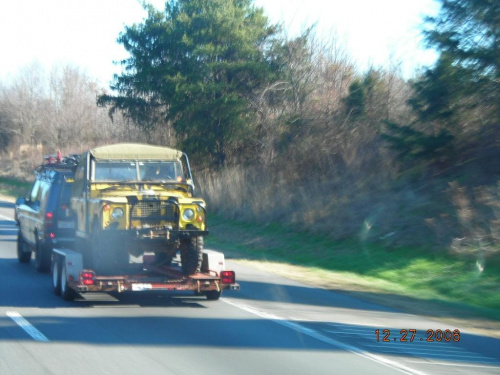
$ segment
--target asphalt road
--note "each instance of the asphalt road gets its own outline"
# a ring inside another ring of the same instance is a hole
[[[448,327],[438,322],[407,314],[345,295],[315,288],[227,261],[227,267],[235,270],[242,291],[226,291],[220,301],[211,301],[187,294],[142,293],[113,295],[102,293],[84,295],[73,302],[64,301],[52,293],[50,275],[37,273],[32,265],[19,264],[16,258],[17,228],[12,220],[12,205],[0,202],[0,374],[239,374],[441,374],[500,374],[500,340],[476,335],[457,327]],[[401,342],[403,328],[408,331],[407,342]],[[438,328],[445,334],[439,342]],[[427,341],[432,332],[434,341]]]

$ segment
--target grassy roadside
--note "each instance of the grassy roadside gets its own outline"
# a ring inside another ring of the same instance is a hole
[[[230,221],[216,215],[211,215],[209,223],[211,234],[206,239],[206,247],[223,250],[232,260],[270,271],[314,285],[357,296],[394,307],[404,311],[462,324],[500,338],[500,264],[489,262],[484,269],[478,268],[475,259],[456,258],[449,255],[412,248],[388,249],[380,245],[368,244],[358,240],[346,240],[338,243],[325,236],[300,232],[275,224],[264,225]]]
[[[29,190],[32,184],[32,183],[20,181],[4,177],[0,177],[0,196],[1,196],[10,201],[13,202],[17,197],[25,195]]]
[[[382,246],[364,243],[358,240],[346,240],[338,243],[325,236],[296,231],[277,224],[262,225],[230,221],[212,214],[209,219],[210,235],[206,239],[206,247],[222,250],[233,260],[321,287],[342,292],[397,308],[404,311],[440,319],[451,324],[457,323],[479,332],[500,338],[500,264],[490,263],[481,272],[474,259],[460,259],[417,249],[405,248],[389,250]],[[6,178],[0,178],[0,197],[11,202],[28,191],[31,184]]]

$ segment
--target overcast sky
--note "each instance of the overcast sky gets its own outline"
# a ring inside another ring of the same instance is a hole
[[[36,60],[48,69],[55,64],[74,64],[107,87],[114,73],[118,73],[120,68],[112,63],[127,56],[123,48],[115,42],[125,25],[141,21],[146,16],[138,0],[8,0],[0,2],[0,80],[7,80],[21,69]],[[255,0],[255,4],[263,7],[272,22],[282,22],[290,35],[295,35],[317,21],[317,33],[326,38],[336,35],[360,68],[365,70],[369,65],[384,66],[400,61],[403,72],[408,78],[419,67],[432,64],[436,54],[424,50],[421,44],[420,28],[423,15],[436,14],[439,5],[433,0]],[[163,8],[165,0],[149,0],[158,8]]]

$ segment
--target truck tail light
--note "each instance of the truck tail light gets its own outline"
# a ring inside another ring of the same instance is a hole
[[[55,235],[51,230],[53,223],[54,213],[50,211],[49,211],[45,213],[44,228],[45,236],[46,236],[52,239],[55,238]]]
[[[221,271],[221,283],[226,284],[231,284],[235,283],[235,272],[233,271]]]
[[[84,285],[94,285],[95,273],[91,271],[83,271],[81,272],[80,273],[80,282]]]

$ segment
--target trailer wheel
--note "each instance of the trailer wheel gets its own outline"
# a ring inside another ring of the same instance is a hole
[[[51,264],[52,281],[54,293],[57,295],[61,295],[61,265],[59,259],[54,253]]]
[[[28,249],[28,245],[25,240],[21,232],[21,230],[20,229],[18,233],[17,246],[17,253],[18,261],[25,264],[30,262],[31,258],[31,251],[25,251]]]
[[[67,277],[66,264],[64,261],[63,264],[61,268],[60,284],[61,288],[61,295],[63,299],[69,301],[73,300],[76,296],[76,292],[68,286]]]
[[[220,297],[222,293],[222,291],[210,291],[205,293],[207,300],[218,300]]]
[[[196,236],[186,240],[182,240],[181,245],[181,260],[182,270],[185,276],[191,275],[200,272],[202,261],[203,240],[203,236]]]
[[[35,267],[38,272],[45,273],[49,270],[50,264],[50,253],[48,248],[42,245],[42,244],[37,238],[36,242],[35,255]]]

